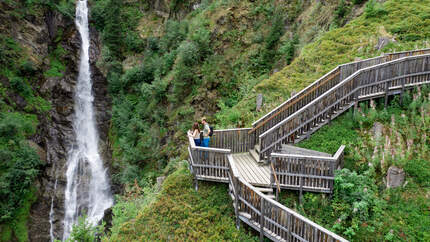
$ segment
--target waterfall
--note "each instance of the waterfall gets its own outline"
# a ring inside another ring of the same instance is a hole
[[[49,216],[50,230],[50,241],[53,242],[55,241],[55,238],[53,233],[54,229],[53,226],[54,212],[54,208],[53,210],[55,192],[57,187],[57,178],[56,178],[54,186],[54,194],[52,196],[51,200],[51,204]]]
[[[69,237],[73,225],[76,224],[79,216],[86,215],[89,223],[95,225],[104,217],[104,211],[113,205],[113,199],[111,194],[109,182],[106,174],[106,170],[103,166],[103,162],[98,151],[98,143],[99,139],[95,123],[95,118],[93,107],[92,83],[91,78],[89,58],[89,52],[90,42],[88,24],[88,13],[87,0],[78,0],[76,8],[76,18],[75,23],[80,34],[82,43],[80,57],[78,80],[74,97],[75,105],[75,113],[73,125],[76,140],[74,145],[69,150],[66,175],[67,179],[67,183],[65,193],[65,211],[63,241]]]

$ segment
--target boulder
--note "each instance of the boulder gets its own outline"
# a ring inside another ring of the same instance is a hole
[[[405,173],[403,169],[394,166],[390,166],[387,173],[387,188],[393,188],[401,186],[404,182],[405,178]]]
[[[371,127],[371,132],[374,140],[379,140],[382,135],[383,130],[384,126],[380,123],[379,122],[375,122],[372,128]]]
[[[378,42],[375,46],[376,51],[377,50],[381,50],[382,49],[391,42],[395,42],[395,39],[394,38],[384,37],[380,37],[379,39],[378,37]]]
[[[262,107],[263,103],[263,96],[261,93],[257,95],[256,102],[256,111],[260,111]]]
[[[157,177],[156,182],[157,180],[157,190],[160,190],[162,185],[162,184],[164,181],[166,177],[164,176],[159,176],[161,177]]]

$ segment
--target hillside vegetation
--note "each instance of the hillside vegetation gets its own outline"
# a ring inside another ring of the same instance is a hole
[[[224,184],[202,183],[198,192],[194,191],[191,174],[187,171],[186,132],[194,121],[205,115],[216,128],[247,127],[258,118],[339,64],[395,51],[429,47],[430,23],[430,0],[352,0],[290,1],[268,0],[243,1],[217,0],[188,1],[170,0],[90,0],[90,24],[99,34],[103,47],[97,64],[109,83],[109,95],[112,99],[112,117],[109,134],[112,156],[112,184],[123,192],[116,196],[111,228],[104,235],[101,228],[90,228],[82,221],[73,234],[76,240],[94,240],[94,230],[106,241],[179,240],[218,240],[252,241],[259,239],[254,232],[246,227],[236,231],[234,212]],[[429,240],[429,146],[429,110],[428,89],[410,95],[402,105],[396,100],[387,110],[367,108],[365,103],[360,113],[344,115],[300,145],[332,154],[342,144],[347,145],[345,168],[336,175],[335,191],[331,199],[321,194],[305,193],[303,205],[298,205],[295,192],[282,192],[281,202],[352,241],[389,240]],[[65,57],[71,55],[60,44],[65,35],[60,34],[50,44],[46,59],[30,51],[14,39],[10,29],[0,25],[0,199],[0,240],[27,240],[26,224],[34,194],[33,180],[39,175],[43,163],[28,141],[35,134],[38,124],[52,107],[44,98],[40,86],[46,79],[64,76],[68,63]],[[44,10],[55,11],[70,19],[74,19],[74,0],[7,0],[0,3],[0,17],[12,21],[30,21],[36,17],[42,18]],[[407,174],[407,185],[396,189],[385,189],[383,178],[391,164],[403,168]],[[377,120],[384,125],[383,140],[375,140],[369,130]],[[263,109],[256,113],[256,97],[261,92],[264,97]],[[377,48],[380,38],[390,39],[389,43],[381,48]],[[156,184],[159,176],[166,176],[162,185]]]
[[[205,7],[191,12],[182,22],[166,21],[165,30],[145,31],[147,43],[144,54],[133,60],[140,60],[140,67],[128,69],[122,77],[124,87],[118,91],[121,98],[116,105],[121,108],[114,112],[113,137],[121,137],[116,143],[116,157],[123,161],[130,160],[123,147],[135,155],[146,156],[134,160],[153,160],[155,155],[166,154],[147,164],[140,176],[137,169],[129,169],[135,173],[127,173],[127,163],[123,163],[123,178],[149,181],[153,183],[166,157],[187,158],[185,152],[180,152],[168,141],[181,140],[191,121],[203,114],[202,104],[206,111],[215,113],[214,121],[218,127],[229,127],[246,126],[271,108],[288,98],[290,92],[299,90],[339,64],[388,52],[427,47],[428,1],[388,1],[382,4],[370,0],[362,9],[363,14],[342,27],[342,19],[331,18],[326,33],[315,34],[312,44],[305,44],[304,37],[295,32],[296,37],[284,40],[285,36],[276,34],[276,14],[281,8],[274,2],[264,6],[275,6],[271,12],[265,13],[269,9],[254,7],[258,15],[247,14],[247,22],[271,23],[261,42],[256,39],[248,46],[246,40],[260,32],[249,27],[237,32],[240,24],[224,29],[214,16],[219,16],[228,10],[233,24],[236,16],[250,8],[247,2],[234,2],[228,3],[215,1]],[[332,200],[322,195],[306,194],[304,204],[297,207],[295,193],[285,193],[282,198],[284,203],[345,237],[356,241],[369,240],[369,235],[376,236],[377,240],[420,239],[427,237],[424,227],[408,219],[402,209],[408,209],[425,221],[425,191],[414,197],[404,198],[401,192],[383,189],[381,180],[389,163],[381,168],[368,168],[365,154],[354,154],[352,143],[367,145],[358,121],[349,121],[352,117],[346,115],[327,129],[319,132],[303,146],[332,153],[343,143],[349,145],[347,151],[347,168],[337,175],[335,193]],[[122,213],[112,229],[112,235],[105,240],[139,240],[140,236],[163,239],[174,238],[178,239],[193,238],[197,234],[203,238],[211,239],[200,224],[212,219],[205,214],[203,220],[189,211],[203,212],[196,209],[208,206],[217,214],[223,214],[227,231],[234,231],[232,213],[226,213],[218,206],[201,197],[220,197],[227,189],[217,190],[222,185],[206,184],[196,193],[183,167],[169,176],[162,189],[150,203],[146,203],[137,215]],[[319,3],[303,10],[292,21],[302,18],[317,18],[318,9],[328,8]],[[340,1],[332,5],[332,16],[336,16],[341,6],[350,12],[354,7],[352,2]],[[258,93],[264,93],[265,103],[263,111],[255,113],[255,98]],[[375,47],[380,37],[387,37],[395,40],[378,51]],[[320,132],[327,139],[328,134],[345,138],[322,143],[318,137]],[[125,212],[133,203],[124,198],[120,206]],[[293,46],[298,55],[287,59],[288,46]],[[150,149],[163,152],[136,152],[128,148],[140,146],[139,151]],[[407,184],[416,188],[423,185],[413,179]],[[216,233],[217,238],[227,238],[223,228]],[[139,21],[156,25],[157,18],[153,16],[152,20]],[[153,137],[163,136],[163,132],[168,135],[167,139],[157,140]],[[270,76],[272,71],[282,65],[286,67]],[[147,80],[143,83],[135,82],[130,86],[129,80]],[[391,222],[393,217],[404,217],[397,223]],[[198,201],[187,208],[185,201]],[[227,232],[228,237],[237,238],[244,235],[234,235]],[[273,50],[272,46],[279,47],[275,53],[264,53]],[[229,199],[226,195],[224,200],[217,200],[229,204]],[[147,56],[152,56],[157,62],[148,61]],[[167,109],[158,108],[160,103],[166,105]],[[159,63],[170,63],[162,69]],[[139,197],[154,196],[151,192]],[[365,123],[367,129],[374,119]],[[270,56],[269,61],[263,61],[266,55]],[[307,27],[296,25],[296,30]],[[153,38],[159,39],[158,43],[151,42]],[[407,224],[406,228],[400,228],[400,224]],[[142,94],[137,97],[135,93],[139,90]],[[202,103],[216,101],[206,106]],[[135,141],[125,146],[124,142]],[[274,46],[270,36],[276,41]],[[137,75],[141,79],[131,79]],[[141,135],[137,130],[145,130]],[[414,203],[406,203],[411,198]],[[279,65],[278,60],[286,61]],[[183,212],[185,217],[177,216]],[[219,109],[213,109],[215,103]]]
[[[144,5],[137,8],[131,3],[123,4],[113,1],[95,1],[92,14],[107,46],[104,50],[105,59],[99,65],[105,66],[114,102],[111,137],[114,142],[114,156],[116,167],[115,181],[139,191],[119,197],[114,210],[114,220],[111,232],[104,240],[137,240],[148,237],[164,240],[173,239],[251,239],[244,230],[236,231],[229,198],[223,185],[204,184],[198,192],[193,191],[189,174],[183,165],[170,165],[165,169],[166,164],[179,164],[187,155],[179,144],[185,141],[185,132],[194,120],[205,114],[219,127],[247,126],[271,108],[288,98],[290,92],[299,90],[339,64],[392,51],[427,47],[428,1],[388,1],[383,4],[371,1],[364,5],[358,1],[327,1],[323,3],[260,1],[252,3],[241,1],[224,1],[202,2],[195,11],[166,21],[155,15],[150,6]],[[405,230],[381,225],[390,223],[380,210],[401,211],[401,203],[385,203],[383,197],[396,192],[381,190],[380,180],[386,169],[367,169],[352,151],[352,146],[347,148],[347,168],[338,174],[336,181],[336,191],[332,200],[319,195],[307,194],[303,206],[296,206],[294,192],[282,195],[285,203],[348,238],[354,240],[368,240],[369,233],[382,239],[417,238],[421,230]],[[333,124],[334,130],[345,133],[348,144],[364,142],[358,122],[350,123],[345,116]],[[343,141],[336,140],[317,146],[311,140],[303,145],[333,153]],[[255,113],[255,96],[263,92],[265,100],[263,111]],[[396,39],[378,51],[375,47],[380,36]],[[170,7],[173,12],[177,9],[188,9],[192,3],[172,2]],[[161,175],[168,175],[160,191],[155,188],[155,178]],[[109,31],[113,28],[127,34],[125,39],[117,39]],[[365,189],[365,193],[349,197],[351,189]],[[122,26],[114,26],[109,16],[129,21],[119,21]],[[109,15],[109,6],[118,12]],[[208,221],[224,221],[209,226]],[[364,13],[348,23],[359,12]],[[121,46],[113,51],[109,46]],[[351,188],[344,184],[356,184]],[[414,227],[414,223],[404,221]]]

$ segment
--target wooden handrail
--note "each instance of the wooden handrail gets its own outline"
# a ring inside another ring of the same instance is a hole
[[[401,58],[403,54],[406,58],[408,56],[421,55],[430,52],[430,48],[425,49],[415,50],[409,51],[395,52],[376,57],[366,59],[347,63],[340,65],[335,68],[319,79],[314,82],[292,97],[256,121],[251,125],[256,126],[248,132],[251,134],[263,126],[268,122],[289,108],[300,100],[308,95],[325,83],[333,78],[333,75],[340,71],[345,67],[349,65],[353,65],[362,64],[366,65],[365,63],[376,61],[386,62],[392,60],[394,56]],[[317,85],[316,84],[319,81],[326,78],[328,79]],[[314,85],[316,86],[309,90],[306,89]],[[330,75],[328,78],[326,76]],[[292,99],[293,101],[289,103]],[[278,111],[274,113],[277,109]],[[332,74],[332,72],[336,72]]]
[[[310,94],[318,88],[323,85],[330,81],[335,77],[340,74],[339,70],[336,71],[336,72],[332,74],[325,80],[319,84],[312,88],[306,93],[302,96],[299,97],[293,101],[289,104],[284,107],[269,118],[265,120],[249,131],[248,134],[250,134],[257,130],[259,128],[266,124],[269,121],[276,117],[283,112]]]
[[[316,156],[307,155],[289,154],[275,153],[271,153],[272,158],[273,157],[288,158],[304,158],[312,160],[321,160],[330,161],[334,161],[336,160],[335,157]]]
[[[427,55],[415,56],[410,56],[404,57],[388,62],[383,63],[376,65],[364,68],[357,71],[353,74],[348,77],[344,80],[339,83],[326,92],[303,107],[287,118],[277,124],[259,136],[260,139],[272,132],[299,114],[303,112],[308,109],[311,105],[313,105],[318,102],[323,98],[324,98],[328,95],[336,90],[343,85],[348,82],[361,73],[365,71],[380,68],[380,67],[393,64],[393,63],[402,62],[406,60],[413,59],[421,57],[425,57],[429,56],[428,53]],[[264,152],[267,147],[261,147],[260,146],[261,150],[260,152]],[[361,87],[357,87],[354,91],[354,92],[360,88]],[[274,144],[270,145],[273,146]]]

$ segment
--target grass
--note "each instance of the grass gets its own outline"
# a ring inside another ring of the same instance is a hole
[[[321,35],[313,42],[303,47],[299,56],[295,58],[291,64],[259,83],[236,104],[232,107],[224,106],[217,115],[217,122],[223,127],[243,125],[248,127],[254,121],[287,99],[292,91],[299,91],[338,65],[352,61],[356,58],[366,58],[376,56],[383,52],[384,53],[428,47],[429,20],[430,1],[391,0],[376,6],[361,16],[353,20],[343,27],[333,29]],[[391,43],[381,50],[374,49],[379,37],[395,38],[396,42]],[[263,93],[265,104],[260,112],[255,112],[255,100],[258,93]],[[234,117],[233,113],[241,113],[240,120],[227,118]]]
[[[132,211],[136,213],[128,213],[123,215],[123,219],[119,223],[115,223],[111,230],[112,234],[102,240],[105,241],[164,241],[168,240],[177,241],[252,241],[256,241],[257,238],[242,228],[238,231],[235,226],[234,210],[231,205],[231,199],[228,195],[226,185],[213,184],[204,182],[199,182],[199,191],[197,192],[193,189],[192,182],[192,176],[184,163],[180,163],[181,165],[172,174],[167,177],[162,186],[161,191],[157,194],[147,192],[146,194],[136,196],[136,200],[140,197],[147,198],[151,202],[144,202],[142,207],[135,209],[134,201],[127,205],[123,203],[118,206],[133,207]],[[150,199],[151,196],[157,196],[153,199]]]

